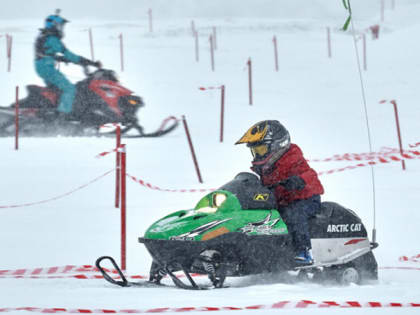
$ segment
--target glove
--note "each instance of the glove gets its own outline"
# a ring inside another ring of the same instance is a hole
[[[55,56],[54,59],[58,62],[63,62],[67,64],[68,64],[69,61],[63,56],[59,55],[57,56]]]
[[[101,69],[102,65],[100,61],[97,61],[95,62],[83,57],[80,57],[80,59],[79,64],[83,66],[94,66]]]
[[[96,61],[92,63],[92,67],[93,66],[97,68],[102,68],[102,63],[100,61]]]
[[[306,184],[304,180],[300,177],[295,175],[288,178],[280,183],[285,189],[289,191],[294,190],[301,190],[305,188]]]

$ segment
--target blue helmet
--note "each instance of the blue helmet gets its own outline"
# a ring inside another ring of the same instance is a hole
[[[70,22],[57,14],[59,14],[59,10],[57,10],[55,15],[49,15],[45,20],[45,29],[51,31],[57,32],[57,34],[62,38],[64,34],[63,31],[65,23]]]

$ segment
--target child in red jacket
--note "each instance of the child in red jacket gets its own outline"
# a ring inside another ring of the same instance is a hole
[[[273,189],[279,210],[288,227],[289,232],[292,236],[296,252],[295,259],[297,263],[306,264],[312,264],[313,260],[310,252],[311,246],[308,221],[310,217],[314,216],[321,206],[320,196],[324,191],[316,173],[308,164],[298,146],[290,143],[290,135],[286,128],[276,120],[266,120],[253,125],[236,144],[245,143],[251,150],[253,157],[251,169],[260,176],[263,185]]]

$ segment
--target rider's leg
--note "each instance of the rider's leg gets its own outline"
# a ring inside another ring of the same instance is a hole
[[[293,240],[297,256],[296,257],[298,261],[300,256],[307,259],[309,263],[312,259],[309,250],[311,249],[311,245],[309,229],[309,219],[316,214],[320,207],[320,199],[319,194],[308,199],[296,201],[284,208],[283,217],[293,238]]]
[[[49,82],[58,87],[62,92],[57,110],[62,113],[71,113],[72,111],[73,102],[75,97],[76,91],[76,87],[60,72],[56,71],[52,78],[49,78]]]
[[[39,75],[44,81],[47,85],[51,84],[58,88],[58,89],[62,91],[59,103],[57,110],[62,113],[72,113],[72,107],[76,92],[76,88],[62,73],[55,69],[53,65],[37,63],[36,66],[36,70]]]

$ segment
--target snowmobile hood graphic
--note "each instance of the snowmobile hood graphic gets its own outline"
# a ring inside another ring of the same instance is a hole
[[[250,191],[239,189],[239,183],[252,177],[247,178],[247,174],[235,180],[217,190],[206,195],[199,201],[194,209],[177,211],[155,222],[145,233],[145,238],[150,239],[173,240],[184,240],[193,241],[208,240],[229,232],[242,233],[253,235],[287,234],[287,228],[280,216],[277,210],[273,210],[275,207],[274,199],[261,184],[256,192],[255,190]]]

